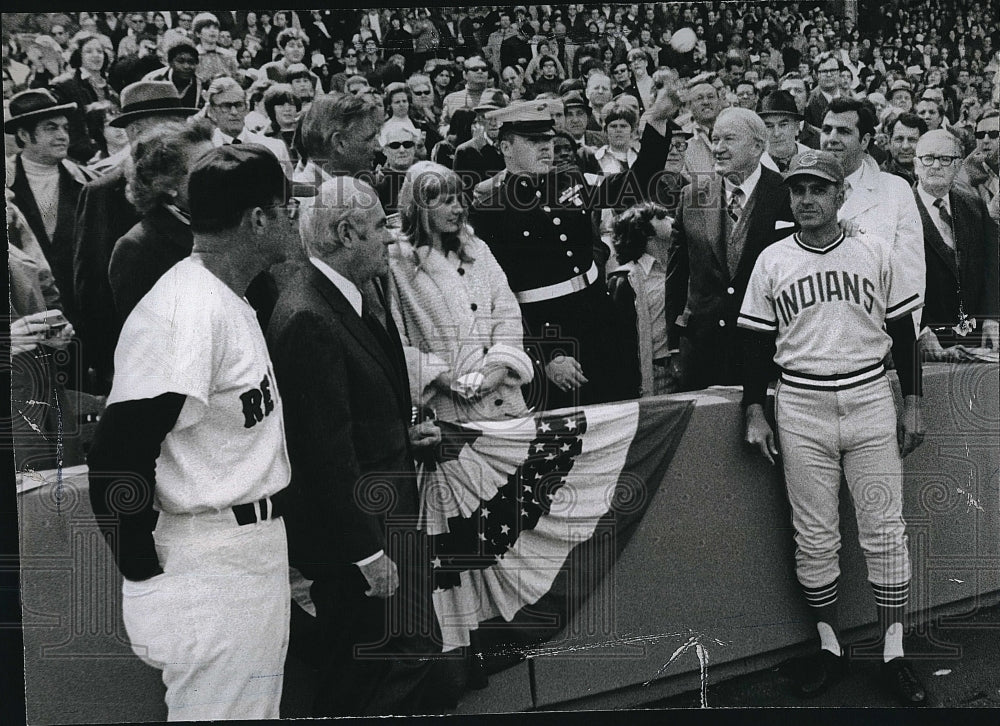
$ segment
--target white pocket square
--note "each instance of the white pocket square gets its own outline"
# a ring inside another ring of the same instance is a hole
[[[776,220],[775,225],[775,230],[789,228],[795,226],[794,222],[782,220]]]

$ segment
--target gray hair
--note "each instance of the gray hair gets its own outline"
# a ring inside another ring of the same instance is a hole
[[[332,92],[315,98],[303,118],[301,125],[302,143],[308,157],[314,159],[323,159],[329,155],[329,142],[333,132],[346,130],[359,119],[380,112],[381,108],[375,99],[367,95],[356,96],[346,93]]]
[[[727,107],[720,112],[715,122],[715,127],[727,120],[730,120],[743,125],[751,138],[766,147],[768,133],[767,128],[763,120],[753,111],[740,107]]]
[[[955,152],[959,157],[963,156],[963,146],[961,141],[955,134],[948,130],[943,129],[929,130],[919,138],[916,145],[918,155],[922,146],[926,148],[926,144],[941,140],[949,141],[954,144]]]
[[[192,123],[169,122],[157,125],[139,136],[132,148],[132,163],[127,166],[126,197],[141,214],[145,214],[162,205],[171,203],[179,186],[185,182],[189,171],[186,154],[188,149],[196,144],[212,141],[212,126],[203,119]]]
[[[360,223],[380,201],[375,190],[368,184],[349,176],[338,176],[323,182],[311,204],[303,207],[299,223],[300,237],[307,255],[325,259],[343,246],[338,230],[340,222],[346,222],[356,229],[363,227]]]

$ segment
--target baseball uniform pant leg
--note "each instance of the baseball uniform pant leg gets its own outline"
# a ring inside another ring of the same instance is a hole
[[[791,507],[796,545],[796,573],[801,584],[809,589],[827,585],[837,579],[840,573],[838,557],[841,541],[839,527],[839,489],[841,478],[840,455],[840,428],[837,412],[835,392],[800,389],[779,382],[776,391],[776,421],[788,496]]]
[[[228,509],[213,515],[172,515],[161,513],[154,536],[163,574],[142,582],[123,583],[123,619],[134,651],[146,663],[161,670],[167,692],[168,720],[278,719],[290,615],[290,594],[285,529],[281,518],[240,527]]]
[[[896,411],[889,380],[885,376],[857,388],[840,392],[841,404],[845,413],[841,427],[843,434],[843,463],[845,475],[854,504],[861,546],[866,558],[869,581],[879,585],[893,585],[908,582],[911,574],[910,563],[902,511],[902,493],[903,471],[896,435]]]

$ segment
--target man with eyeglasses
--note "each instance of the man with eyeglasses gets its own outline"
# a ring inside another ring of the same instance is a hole
[[[982,115],[976,124],[975,131],[976,149],[963,160],[961,171],[958,178],[959,183],[967,185],[976,191],[987,205],[996,203],[996,199],[1000,191],[1000,179],[997,172],[1000,167],[1000,111],[991,111]]]
[[[844,67],[840,60],[831,55],[820,55],[816,67],[817,86],[810,97],[805,110],[805,121],[817,127],[821,126],[828,107],[832,100],[840,96],[840,72]]]
[[[192,255],[171,268],[140,301],[127,320],[117,349],[114,383],[88,459],[91,506],[123,577],[121,614],[135,654],[162,673],[169,720],[278,719],[291,606],[282,494],[292,473],[285,445],[281,397],[260,324],[245,297],[250,280],[298,247],[298,221],[284,210],[291,188],[274,156],[250,144],[212,149],[195,163],[188,183],[193,241]],[[131,497],[116,496],[125,476]]]
[[[247,104],[245,91],[233,78],[222,77],[213,80],[206,93],[208,101],[207,117],[215,126],[213,133],[213,145],[218,146],[231,144],[252,143],[263,146],[272,152],[282,165],[287,175],[291,176],[293,167],[285,144],[280,140],[253,133],[246,129],[244,122],[249,109]]]
[[[612,69],[613,83],[611,91],[614,98],[616,98],[627,90],[631,85],[630,66],[625,60],[614,65]]]
[[[932,130],[923,135],[917,143],[914,170],[918,181],[914,193],[922,222],[926,262],[926,289],[920,341],[922,349],[933,359],[943,359],[943,349],[959,344],[969,347],[985,346],[996,350],[1000,345],[999,301],[997,225],[990,217],[985,204],[976,194],[955,184],[962,159],[960,141],[947,130]]]
[[[488,66],[482,56],[470,56],[463,64],[465,85],[463,89],[450,93],[442,100],[441,125],[449,124],[453,113],[460,108],[474,109],[480,102],[489,80]]]

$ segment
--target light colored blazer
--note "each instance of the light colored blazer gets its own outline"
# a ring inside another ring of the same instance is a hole
[[[520,309],[504,273],[484,242],[473,236],[465,251],[474,261],[461,263],[461,275],[454,262],[429,246],[416,248],[402,237],[388,249],[394,294],[390,307],[403,342],[413,400],[433,407],[441,420],[466,421],[499,419],[525,415],[526,409],[520,386],[531,381],[534,374],[531,360],[523,350],[523,331]],[[475,375],[490,365],[507,366],[509,376],[499,388],[484,395],[478,395]],[[443,390],[432,382],[443,372],[450,372],[453,382],[451,391]]]

